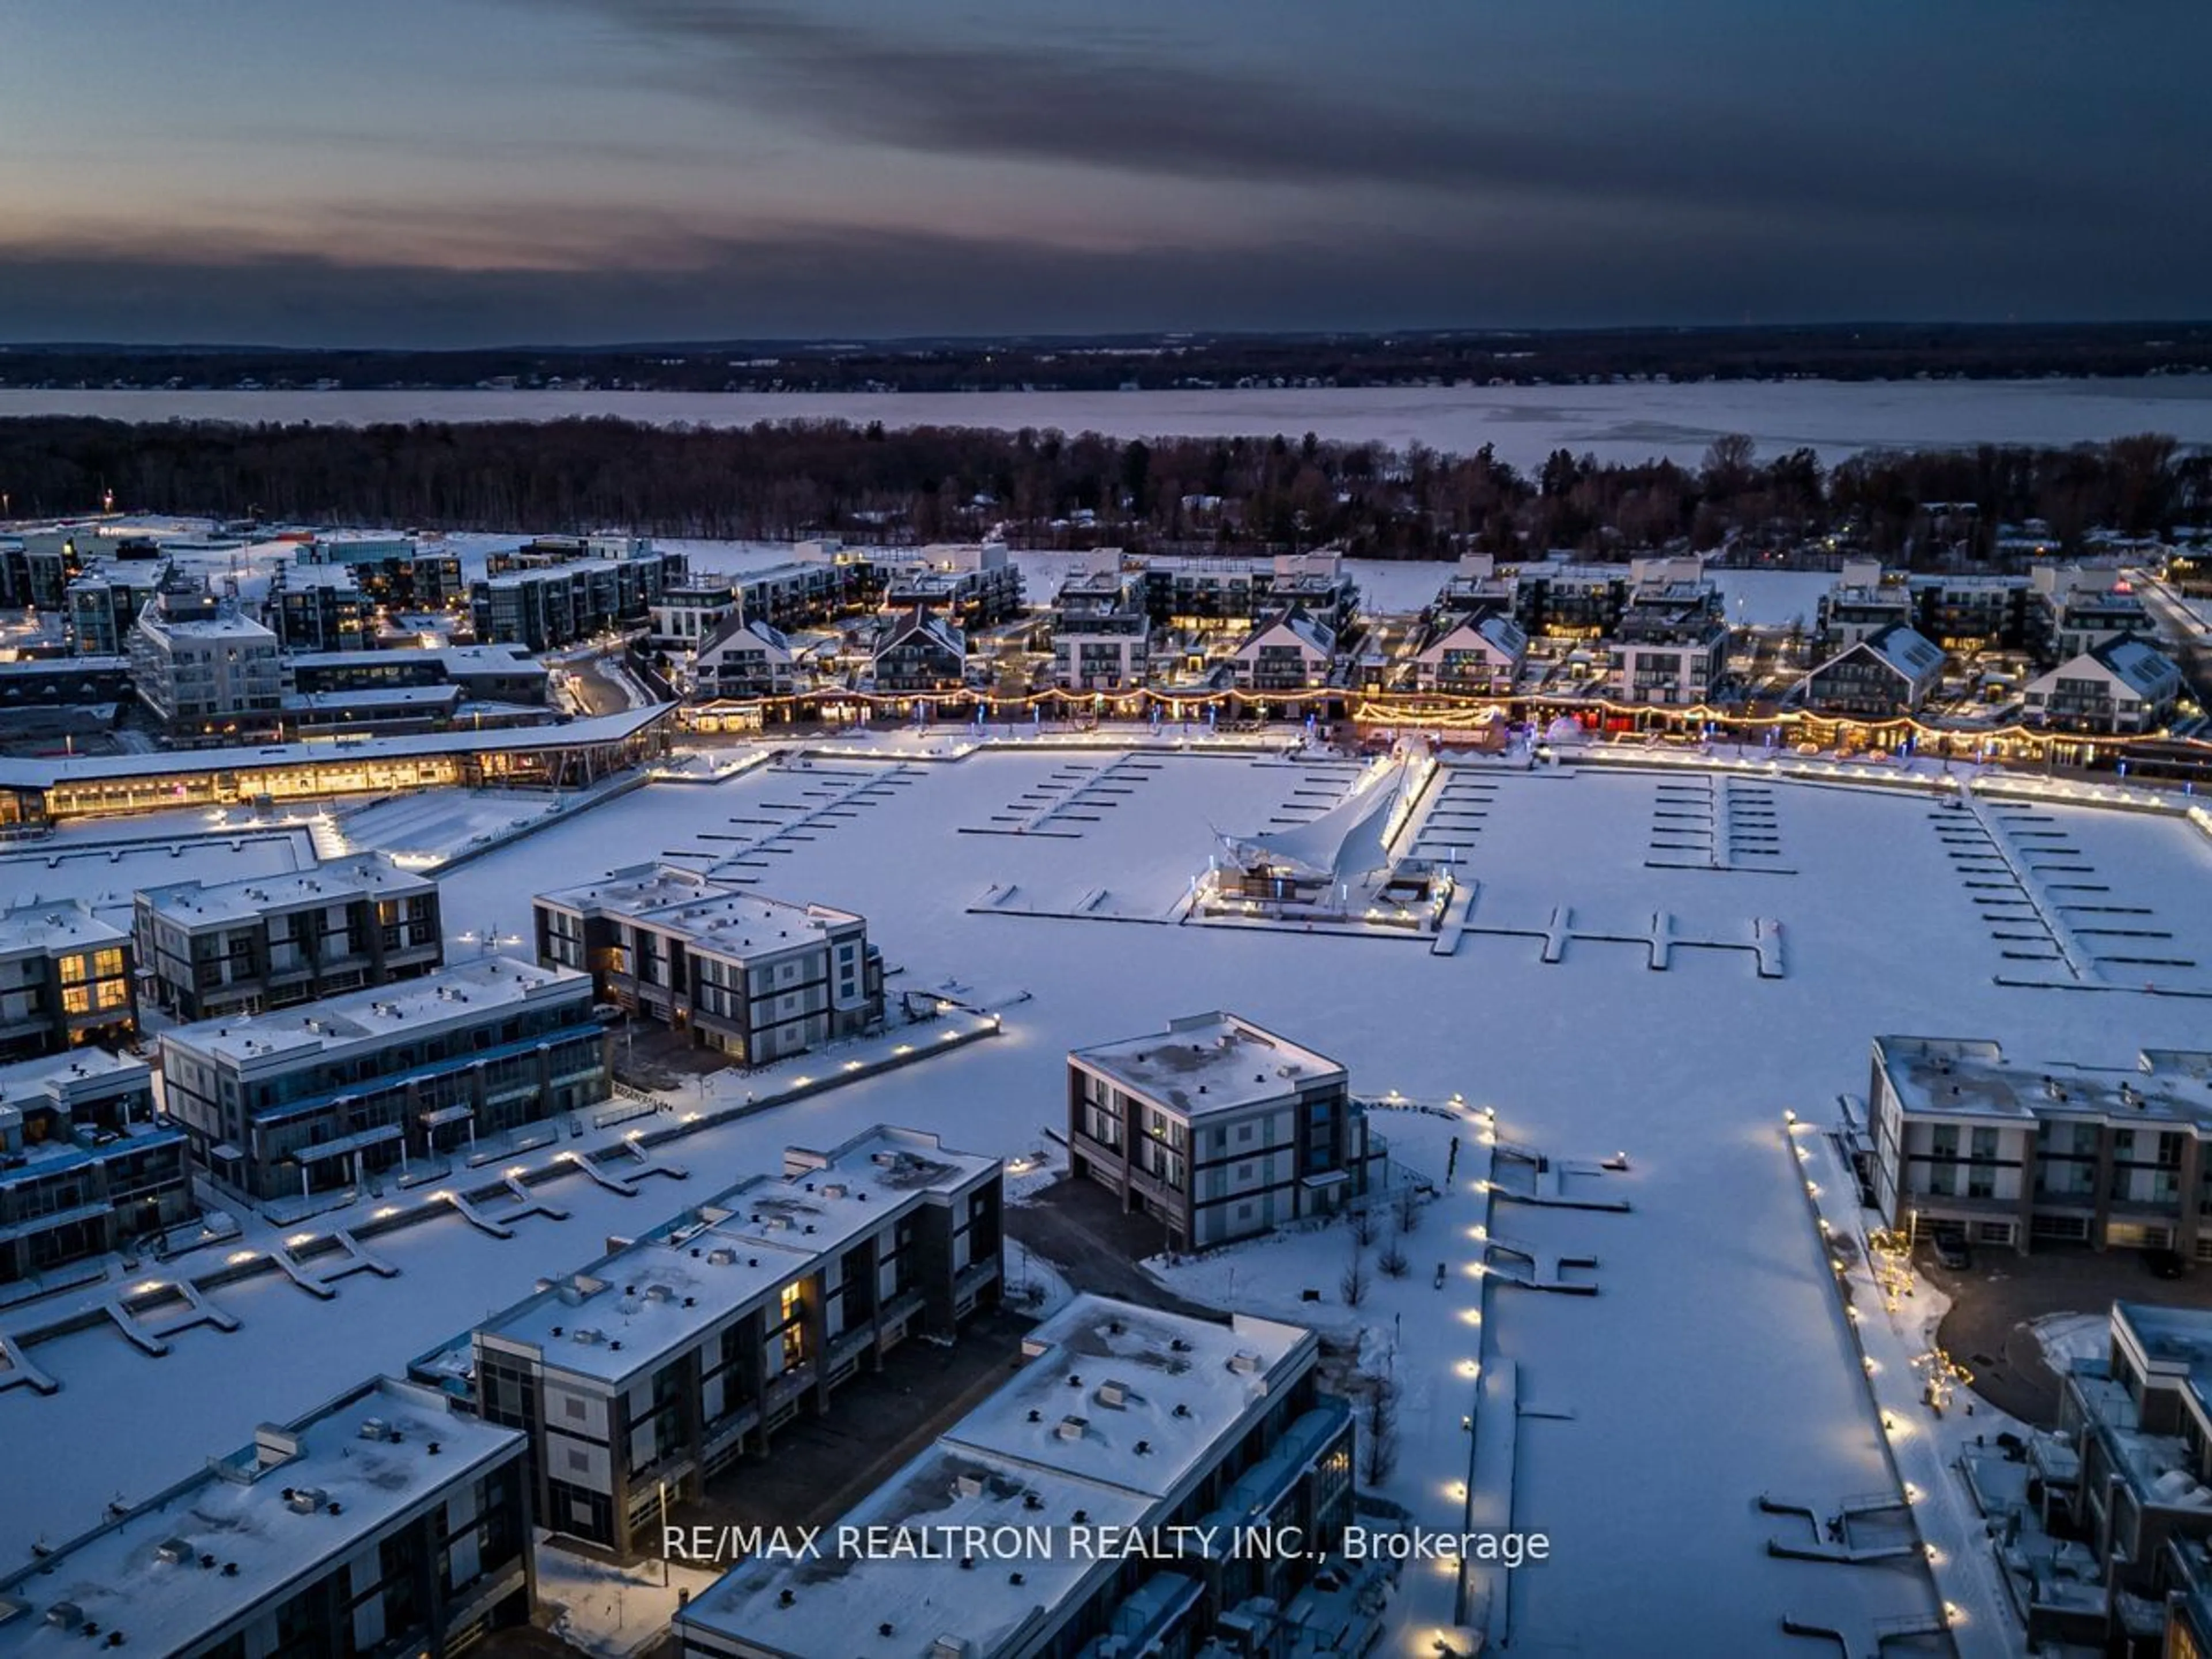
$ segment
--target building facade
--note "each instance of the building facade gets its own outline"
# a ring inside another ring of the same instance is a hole
[[[473,1403],[488,1422],[513,1426],[528,1437],[538,1513],[551,1529],[626,1559],[657,1552],[668,1505],[700,1496],[705,1483],[746,1457],[767,1455],[777,1432],[795,1419],[830,1412],[835,1392],[914,1334],[948,1339],[976,1312],[998,1305],[1002,1273],[1002,1176],[997,1160],[945,1150],[931,1133],[879,1126],[826,1152],[789,1148],[780,1175],[752,1176],[484,1322],[471,1337]],[[453,1368],[433,1362],[430,1370],[451,1381]]]
[[[140,611],[127,642],[134,685],[142,704],[174,735],[202,737],[274,730],[280,722],[285,696],[294,690],[290,671],[276,634],[242,613],[233,601],[170,592]]]
[[[2178,665],[2143,639],[2124,635],[2094,647],[2027,683],[2022,696],[2028,716],[2063,730],[2120,735],[2148,733],[2164,728],[2182,695],[2183,679]]]
[[[1234,683],[1239,690],[1255,692],[1296,692],[1328,685],[1334,665],[1335,642],[1334,633],[1295,606],[1256,624],[1231,656]]]
[[[872,1652],[975,1659],[1109,1659],[1140,1654],[1360,1655],[1379,1638],[1380,1583],[1365,1607],[1331,1620],[1302,1595],[1352,1520],[1352,1419],[1347,1403],[1320,1390],[1314,1332],[1241,1314],[1224,1325],[1085,1294],[1026,1335],[1015,1375],[825,1531],[825,1563],[747,1558],[680,1609],[673,1626],[686,1659],[796,1659]],[[1071,1547],[1010,1550],[981,1561],[955,1545],[918,1554],[837,1548],[828,1540],[950,1536],[1072,1539],[1079,1529],[1110,1528],[1113,1537],[1226,1539],[1238,1526],[1301,1545],[1280,1553],[1224,1547],[1097,1553]]]
[[[1862,635],[1812,671],[1800,684],[1799,695],[1808,708],[1864,717],[1886,718],[1915,714],[1940,685],[1946,659],[1942,650],[1901,623],[1892,623]]]
[[[879,951],[868,942],[864,918],[828,907],[777,901],[671,865],[643,864],[613,870],[597,882],[539,895],[532,903],[538,961],[589,975],[600,1000],[682,1032],[744,1066],[758,1066],[877,1027],[883,1018],[883,968]]]
[[[1871,1085],[1868,1186],[1887,1223],[1918,1238],[1942,1232],[2026,1252],[2036,1243],[2174,1250],[2188,1259],[2212,1257],[2212,1109],[2204,1104],[2212,1052],[2144,1050],[2133,1073],[2053,1064],[2012,1066],[1991,1040],[1891,1036],[1875,1039]]]
[[[76,1261],[99,1256],[158,1234],[194,1213],[184,1135],[157,1117],[149,1067],[143,1060],[87,1048],[0,1066],[0,1283],[14,1282]]]
[[[248,1444],[0,1581],[0,1659],[122,1647],[179,1659],[446,1659],[477,1648],[490,1632],[528,1623],[536,1592],[523,1436],[457,1412],[431,1389],[380,1378],[288,1425],[264,1424]]]
[[[1503,696],[1511,692],[1527,659],[1527,634],[1502,610],[1474,614],[1455,613],[1441,616],[1417,637],[1412,655],[1414,688],[1425,693]]]
[[[875,690],[891,693],[927,693],[960,690],[966,684],[966,640],[961,629],[923,607],[918,606],[889,622],[881,631],[872,652],[872,673]]]
[[[1611,629],[1610,694],[1620,702],[1680,707],[1702,704],[1716,697],[1725,667],[1728,632],[1717,592],[1708,582],[1654,583],[1635,589]]]
[[[757,618],[748,621],[732,612],[699,641],[686,669],[690,695],[698,699],[750,698],[788,694],[798,687],[797,656],[788,638],[773,625]]]
[[[161,1007],[185,1021],[283,1006],[431,972],[443,964],[442,927],[436,881],[402,869],[389,854],[372,852],[325,863],[308,872],[211,884],[192,881],[140,890],[134,897],[134,943],[147,985]]]
[[[1231,1013],[1213,1012],[1174,1019],[1166,1032],[1070,1052],[1068,1056],[1066,1113],[1072,1174],[1094,1178],[1115,1194],[1126,1209],[1159,1219],[1172,1249],[1200,1249],[1363,1201],[1382,1188],[1386,1144],[1369,1129],[1342,1066]]]
[[[1054,601],[1052,625],[1053,674],[1055,684],[1070,690],[1122,690],[1141,686],[1146,682],[1152,624],[1145,605],[1142,574],[1115,569],[1076,573],[1064,581]]]
[[[21,904],[0,913],[0,1060],[59,1053],[88,1044],[114,1048],[133,1042],[137,1026],[136,965],[130,935],[95,917],[80,901]]]
[[[594,1012],[590,976],[510,958],[488,957],[422,977],[246,1018],[206,1020],[163,1031],[161,1040],[167,1110],[190,1137],[196,1161],[252,1199],[271,1200],[361,1185],[368,1176],[413,1158],[432,1160],[472,1146],[477,1137],[578,1110],[607,1099],[611,1089],[610,1038]]]

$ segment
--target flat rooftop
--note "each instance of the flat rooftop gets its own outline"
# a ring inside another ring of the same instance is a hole
[[[381,1049],[399,1038],[452,1024],[480,1023],[507,1009],[574,993],[580,1003],[589,1005],[590,976],[569,969],[545,967],[514,957],[493,957],[441,969],[434,974],[270,1012],[205,1020],[165,1031],[161,1041],[213,1061],[247,1069],[277,1058],[294,1064],[315,1056],[333,1060],[357,1048]]]
[[[147,1062],[136,1057],[114,1054],[89,1043],[64,1053],[39,1056],[0,1066],[0,1105],[19,1104],[27,1100],[67,1100],[74,1087],[94,1082],[144,1079],[151,1074]]]
[[[129,939],[128,933],[102,921],[73,901],[61,900],[42,904],[34,900],[0,912],[0,956],[30,951],[52,953],[83,946],[124,943]]]
[[[687,934],[696,942],[730,955],[788,949],[834,923],[860,921],[849,912],[779,900],[720,884],[677,866],[653,865],[611,871],[604,879],[539,895],[550,902],[580,912],[598,911],[653,923]]]
[[[1071,1055],[1126,1088],[1192,1116],[1246,1106],[1288,1095],[1302,1085],[1321,1079],[1341,1079],[1345,1069],[1336,1062],[1231,1013],[1217,1012],[1172,1021],[1166,1033],[1132,1038],[1073,1051]]]
[[[244,1613],[337,1567],[382,1531],[442,1491],[461,1487],[523,1447],[520,1433],[451,1412],[434,1391],[385,1378],[278,1435],[268,1434],[112,1523],[72,1542],[0,1584],[0,1596],[23,1605],[17,1617],[0,1619],[0,1656],[81,1656],[119,1632],[133,1652],[176,1653],[217,1634]],[[318,1492],[322,1502],[303,1511],[286,1494]],[[77,1619],[52,1622],[57,1607],[74,1607]],[[100,1635],[88,1640],[81,1626],[97,1624]]]
[[[932,1193],[949,1194],[997,1166],[994,1158],[945,1150],[930,1135],[881,1126],[827,1154],[788,1150],[785,1174],[752,1176],[489,1319],[476,1328],[485,1336],[538,1348],[547,1366],[615,1386],[654,1368],[730,1316],[810,1272],[817,1260],[842,1254],[854,1240],[884,1224],[915,1200]]]
[[[264,915],[292,908],[325,905],[354,896],[375,894],[412,895],[434,890],[436,884],[429,878],[402,869],[387,854],[369,853],[346,856],[307,871],[248,878],[216,884],[189,881],[143,889],[139,894],[156,915],[191,928],[213,922],[249,922]]]
[[[2169,1049],[2145,1050],[2136,1070],[2089,1068],[2067,1062],[2008,1062],[1996,1043],[1975,1040],[1886,1036],[1877,1040],[1890,1085],[1907,1111],[1943,1117],[1986,1117],[2025,1121],[2055,1115],[2104,1116],[2129,1122],[2149,1121],[2212,1127],[2212,1052]]]
[[[486,672],[523,673],[542,678],[548,672],[544,665],[518,647],[503,645],[398,647],[380,649],[357,649],[297,653],[293,659],[295,667],[312,670],[376,667],[400,667],[416,663],[434,663],[450,677]]]
[[[1083,1547],[1084,1530],[1158,1524],[1176,1489],[1310,1359],[1317,1339],[1301,1328],[1244,1316],[1226,1326],[1085,1294],[1024,1338],[1025,1366],[984,1402],[823,1534],[822,1559],[788,1563],[755,1559],[739,1564],[688,1606],[684,1620],[802,1656],[857,1652],[927,1659],[940,1635],[965,1639],[971,1653],[994,1654],[1032,1623],[1042,1624],[1088,1580],[1120,1571]],[[958,1538],[939,1528],[1020,1528],[1020,1535],[992,1531],[987,1555],[964,1568]],[[887,1540],[902,1532],[932,1556],[896,1553]]]

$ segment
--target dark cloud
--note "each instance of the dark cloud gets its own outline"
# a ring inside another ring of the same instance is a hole
[[[1613,86],[1524,88],[1500,98],[1474,86],[1502,78],[1474,57],[1476,42],[1438,18],[1438,67],[1468,52],[1464,94],[1439,100],[1382,84],[1349,46],[1344,64],[1320,64],[1304,85],[1267,77],[1232,48],[1205,52],[1124,30],[1030,29],[1024,40],[987,39],[939,21],[932,29],[837,21],[823,12],[741,0],[569,0],[632,39],[659,48],[649,73],[659,84],[726,106],[775,112],[827,134],[930,154],[1062,164],[1194,180],[1425,191],[1482,204],[1528,198],[1856,218],[1869,229],[1942,220],[1990,223],[2062,211],[2091,223],[2112,223],[2142,180],[2123,177],[2086,189],[2074,170],[2034,156],[2017,130],[1995,143],[1954,106],[1984,101],[1973,87],[1928,88],[1929,67],[1904,61],[1856,86],[1839,72],[1822,101],[1793,107],[1683,64],[1663,93]],[[1955,143],[1933,142],[1948,123]]]
[[[1077,332],[1211,328],[1243,330],[1607,324],[1628,318],[1659,324],[1973,316],[2075,318],[2189,314],[2197,291],[2186,264],[2035,256],[2033,239],[1981,246],[1990,257],[1962,287],[1953,245],[1924,246],[1872,279],[1830,240],[1783,227],[1720,264],[1697,235],[1644,234],[1632,258],[1618,257],[1611,228],[1506,225],[1504,246],[1448,231],[1413,229],[1357,242],[1321,234],[1229,251],[1159,247],[1114,254],[892,233],[787,231],[756,238],[664,243],[665,263],[617,270],[459,271],[401,264],[349,265],[323,258],[133,256],[118,252],[44,257],[0,251],[0,338],[433,345],[657,339]]]

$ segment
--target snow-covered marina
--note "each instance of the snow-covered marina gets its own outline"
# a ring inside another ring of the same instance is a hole
[[[99,906],[146,878],[297,866],[368,846],[441,863],[449,951],[462,959],[526,928],[533,893],[647,858],[865,914],[901,991],[957,986],[999,1023],[990,1039],[841,1085],[842,1053],[780,1068],[809,1085],[769,1110],[718,1115],[708,1085],[672,1106],[717,1119],[667,1148],[702,1193],[773,1164],[786,1145],[827,1146],[885,1121],[934,1132],[961,1149],[1026,1158],[1064,1123],[1066,1053],[1209,1008],[1230,1008],[1348,1066],[1402,1171],[1438,1189],[1404,1244],[1413,1270],[1345,1299],[1350,1235],[1341,1223],[1228,1249],[1166,1269],[1170,1286],[1201,1303],[1319,1326],[1388,1369],[1401,1389],[1405,1454],[1381,1491],[1422,1527],[1460,1532],[1472,1517],[1547,1535],[1549,1554],[1489,1583],[1491,1628],[1531,1653],[1649,1650],[1652,1631],[1693,1632],[1703,1652],[1787,1653],[1783,1620],[1861,1634],[1937,1608],[1927,1574],[1769,1555],[1778,1525],[1761,1496],[1826,1510],[1895,1484],[1884,1433],[1779,1127],[1785,1109],[1821,1125],[1866,1081],[1869,1038],[1890,1030],[1992,1036],[2011,1054],[2125,1066],[2142,1046],[2201,1047],[2212,968],[2212,839],[2196,821],[1984,787],[1960,806],[1955,780],[1701,757],[1546,767],[1449,763],[1407,818],[1402,844],[1449,848],[1473,911],[1449,951],[1329,932],[1180,926],[1177,913],[1221,836],[1310,822],[1359,770],[1326,752],[1179,748],[1172,731],[1139,746],[981,748],[941,732],[646,785],[485,849],[471,842],[524,820],[458,791],[429,791],[293,826],[207,823],[184,854],[148,851],[149,819],[65,831],[45,884]],[[580,1169],[528,1189],[545,1204],[496,1233],[453,1210],[374,1238],[393,1275],[350,1274],[321,1297],[285,1273],[257,1273],[204,1292],[235,1328],[179,1327],[155,1358],[105,1316],[22,1352],[58,1389],[0,1390],[14,1502],[0,1511],[0,1560],[70,1535],[190,1473],[201,1457],[422,1353],[690,1200],[671,1181],[600,1182]],[[1393,1652],[1423,1653],[1467,1611],[1449,1565],[1409,1564],[1399,1593]],[[1965,811],[2047,927],[2032,948],[1992,921],[1954,843]],[[2084,882],[2154,916],[2165,967],[2113,962],[2078,921]],[[1677,847],[1689,804],[1750,787],[1730,857]],[[1486,1139],[1564,1162],[1565,1193],[1606,1200],[1599,1208],[1528,1200]],[[2008,1616],[1978,1574],[1954,1574],[1961,1652]],[[243,1237],[143,1272],[149,1279],[199,1273],[283,1238],[258,1219]],[[359,1219],[426,1196],[392,1189],[360,1205]],[[2048,870],[2038,839],[2063,830],[2067,866]],[[105,1284],[73,1294],[89,1307],[130,1286]],[[1937,1463],[1907,1472],[1917,1485],[1956,1479]],[[1760,926],[1785,943],[1765,971]],[[1547,1275],[1597,1294],[1541,1294]],[[1085,805],[1036,819],[1090,784]]]

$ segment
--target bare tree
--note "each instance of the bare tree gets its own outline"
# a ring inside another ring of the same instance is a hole
[[[1361,1480],[1370,1489],[1385,1484],[1395,1469],[1400,1450],[1398,1385],[1388,1370],[1372,1376],[1369,1385],[1364,1439],[1361,1446]]]
[[[1366,1297],[1370,1284],[1363,1251],[1356,1248],[1340,1282],[1340,1294],[1346,1305],[1354,1308],[1360,1306]]]
[[[1401,1243],[1395,1237],[1378,1258],[1377,1265],[1383,1274],[1393,1279],[1401,1279],[1407,1274],[1409,1266],[1408,1259]]]
[[[1418,1230],[1420,1218],[1420,1200],[1417,1188],[1410,1183],[1400,1188],[1395,1201],[1395,1213],[1398,1231],[1401,1234],[1410,1235]]]
[[[1375,1221],[1370,1209],[1362,1203],[1348,1212],[1349,1224],[1356,1246],[1363,1248],[1374,1242]]]

